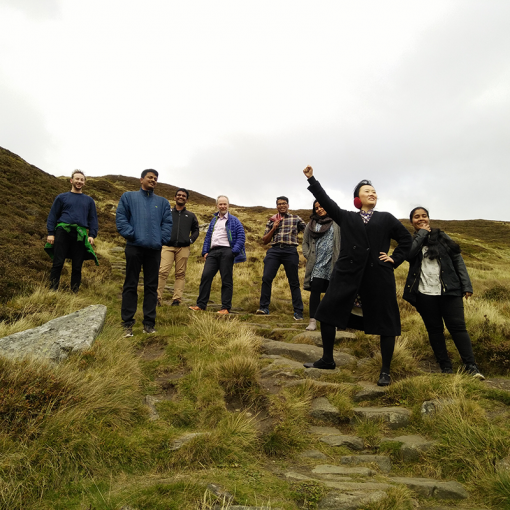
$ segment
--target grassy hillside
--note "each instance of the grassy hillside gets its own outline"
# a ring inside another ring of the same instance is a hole
[[[120,321],[123,252],[114,249],[125,244],[115,231],[115,207],[123,191],[138,189],[139,179],[112,175],[88,180],[86,190],[97,202],[101,225],[97,245],[101,265],[85,264],[83,286],[77,296],[64,289],[56,293],[47,292],[45,280],[51,264],[43,250],[46,218],[55,194],[69,190],[68,180],[49,175],[6,150],[0,149],[0,179],[2,207],[0,238],[4,255],[0,260],[0,337],[45,323],[51,319],[99,302],[108,306],[107,323],[93,348],[56,367],[33,361],[13,361],[0,357],[0,508],[32,510],[102,509],[165,510],[228,508],[229,504],[206,487],[213,482],[234,495],[237,504],[262,505],[289,510],[312,508],[326,488],[322,484],[291,483],[281,474],[303,462],[299,454],[312,448],[326,455],[328,464],[339,464],[346,447],[331,448],[307,432],[311,425],[329,425],[309,415],[310,402],[323,395],[341,411],[341,432],[362,438],[366,452],[391,455],[394,475],[432,477],[442,480],[458,480],[470,490],[470,500],[460,508],[510,508],[510,477],[495,470],[496,463],[509,455],[510,383],[510,239],[507,223],[485,221],[433,221],[461,244],[476,293],[466,305],[466,319],[481,370],[493,380],[483,384],[461,374],[447,378],[437,373],[423,324],[413,308],[399,297],[403,328],[392,367],[393,384],[385,395],[372,402],[354,403],[353,396],[362,381],[376,381],[380,365],[378,338],[357,332],[355,339],[342,341],[337,350],[356,356],[361,362],[315,380],[305,378],[303,369],[288,369],[275,380],[263,374],[271,360],[259,356],[264,337],[292,343],[295,334],[289,288],[282,269],[275,280],[270,317],[253,316],[258,304],[265,248],[259,243],[264,223],[274,210],[261,207],[231,207],[246,228],[248,262],[234,267],[234,307],[239,313],[228,320],[218,320],[213,311],[196,315],[183,306],[170,308],[171,293],[168,289],[162,307],[158,308],[157,336],[144,336],[141,332],[141,301],[133,338],[123,339]],[[413,411],[411,424],[398,434],[418,434],[437,442],[435,448],[415,461],[405,462],[392,444],[382,445],[381,438],[397,434],[380,423],[348,423],[356,405],[403,406]],[[409,510],[417,502],[427,509],[428,502],[408,491],[393,492],[379,505],[363,506],[365,510]],[[200,256],[202,234],[189,259],[185,297],[190,304],[196,299],[203,263]],[[214,208],[214,199],[192,192],[189,208],[198,215],[200,223],[208,223]],[[432,421],[423,420],[420,411],[422,401],[442,397],[454,404]],[[174,441],[185,433],[202,433],[180,450],[172,450]],[[150,420],[145,396],[156,396],[159,420]],[[407,269],[406,264],[396,270],[398,292],[401,296]],[[159,183],[157,193],[171,199],[176,187]],[[219,303],[220,281],[214,281],[211,300]],[[461,362],[449,338],[449,347],[456,369]],[[433,507],[458,507],[456,503],[444,500]],[[305,260],[301,257],[300,276],[303,280]],[[309,293],[303,292],[306,313]],[[297,380],[304,384],[285,386]],[[379,471],[375,479],[385,481]],[[300,211],[305,220],[310,212]]]

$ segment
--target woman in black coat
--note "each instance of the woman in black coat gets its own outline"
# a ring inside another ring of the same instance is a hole
[[[484,379],[476,364],[469,335],[466,329],[462,297],[468,298],[472,296],[473,290],[466,266],[461,255],[461,248],[450,237],[440,230],[431,228],[428,210],[423,207],[415,207],[410,214],[410,219],[415,231],[412,246],[408,256],[410,266],[403,297],[415,307],[422,317],[429,336],[429,341],[439,365],[443,373],[453,373],[452,366],[447,350],[444,333],[444,322],[450,333],[465,366],[465,371],[477,378]]]
[[[328,289],[316,312],[316,319],[321,322],[321,332],[323,344],[323,357],[314,363],[304,366],[327,369],[332,369],[336,367],[333,357],[333,351],[336,328],[344,329],[348,327],[362,330],[366,333],[380,335],[380,341],[382,364],[378,385],[385,386],[391,384],[390,367],[396,336],[401,334],[400,316],[396,296],[394,270],[405,260],[412,243],[411,235],[398,219],[389,213],[373,211],[377,201],[377,194],[369,181],[361,181],[354,190],[355,205],[361,210],[358,214],[340,208],[327,194],[313,176],[313,169],[309,165],[303,171],[310,185],[309,189],[331,217],[341,228],[342,240],[340,255],[335,265]],[[392,238],[399,244],[390,257],[388,254]]]

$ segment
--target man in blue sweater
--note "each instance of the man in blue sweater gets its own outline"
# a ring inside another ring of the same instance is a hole
[[[50,274],[50,289],[55,291],[59,288],[60,277],[66,258],[71,258],[72,262],[71,283],[72,292],[78,292],[81,282],[82,265],[87,256],[87,246],[91,249],[98,232],[98,224],[96,208],[94,200],[81,192],[87,179],[81,170],[75,170],[70,180],[72,188],[70,192],[59,194],[55,199],[50,211],[47,221],[47,242],[53,246],[53,264]],[[89,232],[87,237],[87,228]]]
[[[143,266],[144,281],[143,322],[144,326],[143,333],[155,333],[155,327],[158,279],[162,245],[168,243],[171,237],[172,225],[172,214],[168,200],[153,193],[158,179],[158,171],[151,169],[142,171],[140,182],[141,186],[140,191],[126,192],[121,196],[116,213],[116,224],[119,234],[127,240],[125,251],[126,261],[126,275],[122,295],[121,316],[126,338],[133,336],[134,317],[137,307],[137,289],[140,272]]]

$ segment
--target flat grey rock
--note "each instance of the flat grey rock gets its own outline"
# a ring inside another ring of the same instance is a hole
[[[338,429],[334,427],[316,426],[311,426],[309,429],[310,433],[318,435],[340,435],[341,431]]]
[[[417,435],[407,435],[405,436],[400,436],[393,438],[385,438],[381,439],[381,444],[385,442],[397,442],[401,443],[400,452],[404,461],[418,461],[422,454],[434,447],[435,441],[431,441]]]
[[[364,492],[384,490],[391,489],[392,485],[385,483],[375,482],[371,482],[337,481],[330,481],[326,479],[321,479],[322,483],[328,487],[336,489],[347,492],[361,491]]]
[[[360,451],[364,449],[364,443],[362,439],[358,437],[354,436],[344,435],[325,435],[320,438],[320,441],[325,443],[331,446],[339,447],[340,446],[344,446],[352,450]]]
[[[148,406],[149,410],[149,420],[152,421],[158,420],[160,418],[156,408],[155,405],[156,404],[161,401],[161,400],[151,395],[146,395],[144,399],[144,403]]]
[[[370,401],[382,397],[386,393],[387,389],[386,387],[380,387],[375,384],[366,382],[364,383],[358,383],[363,389],[357,392],[353,397],[354,402]]]
[[[265,339],[262,344],[262,348],[263,352],[270,354],[284,356],[303,363],[308,362],[314,362],[322,357],[322,349],[315,346],[304,344],[292,344],[284,342]]]
[[[495,464],[496,470],[498,472],[510,472],[510,456],[509,456],[502,459],[497,460]]]
[[[378,491],[365,494],[361,494],[358,492],[348,493],[350,492],[331,491],[318,505],[318,510],[359,510],[361,507],[370,503],[376,503],[386,498],[386,493],[383,491]]]
[[[303,370],[304,368],[302,363],[277,355],[264,355],[260,357],[263,359],[268,359],[273,360],[271,364],[265,367],[260,371],[261,375],[267,375],[274,372],[278,372],[284,370]]]
[[[103,328],[107,309],[105,305],[92,305],[78,311],[52,320],[41,326],[4,337],[0,339],[0,355],[16,358],[21,358],[27,356],[54,362],[59,362],[64,360],[71,354],[89,349]]]
[[[354,455],[342,456],[340,459],[341,463],[347,465],[351,466],[355,466],[367,464],[376,464],[380,468],[383,473],[390,473],[392,465],[390,457],[383,455],[378,455],[366,454],[364,455]]]
[[[335,406],[330,403],[326,397],[320,397],[314,399],[311,404],[310,414],[313,418],[324,421],[337,422],[340,420],[340,414],[338,410]]]
[[[322,347],[322,339],[320,331],[314,330],[316,331],[305,331],[293,337],[293,342],[300,343],[304,341],[311,341],[317,346]],[[343,331],[337,331],[335,337],[335,343],[339,342],[343,339],[355,339],[356,337],[354,333]],[[353,357],[354,362],[356,358]]]
[[[310,459],[323,460],[328,458],[326,455],[321,452],[317,450],[306,450],[301,453],[298,457],[302,459]]]
[[[391,429],[396,429],[406,427],[409,423],[411,412],[407,409],[399,407],[358,407],[352,409],[354,416],[351,421],[354,422],[365,419],[372,421],[382,421]]]
[[[421,410],[422,417],[426,418],[431,417],[442,410],[445,407],[451,405],[455,403],[454,399],[448,398],[443,399],[436,399],[428,401],[423,402]]]
[[[317,465],[311,472],[318,475],[323,474],[331,474],[347,476],[357,475],[358,476],[373,476],[376,474],[374,470],[364,467],[350,467],[330,465]]]
[[[470,496],[463,485],[455,481],[444,482],[431,479],[421,478],[395,477],[389,479],[391,482],[405,485],[412,490],[421,496],[425,497],[441,499],[448,499],[457,500],[466,499]]]

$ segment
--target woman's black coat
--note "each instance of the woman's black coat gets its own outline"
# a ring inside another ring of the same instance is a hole
[[[473,289],[465,263],[460,253],[452,253],[441,240],[442,237],[450,239],[446,233],[441,231],[439,241],[439,255],[438,259],[440,266],[441,295],[462,297],[466,292],[473,293]],[[429,234],[426,229],[421,229],[414,234],[411,250],[408,255],[409,266],[409,271],[404,289],[403,298],[414,306],[416,306],[416,300],[421,272],[421,266],[423,258],[422,248]]]
[[[375,211],[369,222],[365,224],[359,213],[343,210],[329,197],[316,179],[312,176],[309,180],[309,189],[334,221],[341,226],[342,240],[340,255],[335,265],[328,289],[316,312],[316,318],[320,321],[344,329],[354,324],[351,319],[351,311],[357,294],[361,296],[363,315],[363,329],[365,333],[392,336],[400,335],[401,331],[399,308],[397,303],[394,270],[405,260],[412,243],[412,237],[399,220],[389,213]],[[398,245],[391,255],[394,263],[379,261],[380,252],[389,253],[391,239],[397,240]]]

